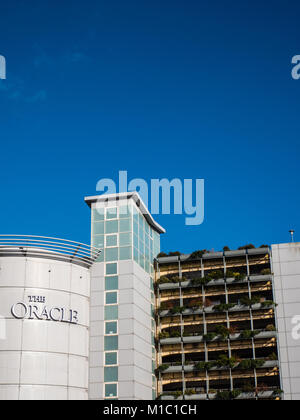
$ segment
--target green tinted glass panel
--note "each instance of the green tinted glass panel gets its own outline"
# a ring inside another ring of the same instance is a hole
[[[119,246],[122,246],[131,245],[131,238],[132,234],[129,232],[127,233],[120,233],[119,238]]]
[[[117,247],[115,248],[106,248],[105,251],[105,261],[117,261],[118,259],[118,249]]]
[[[117,208],[110,208],[106,209],[106,219],[116,219],[117,217]]]
[[[133,237],[133,241],[134,245],[138,250],[138,246],[139,244],[137,235],[134,234]]]
[[[118,276],[108,276],[110,277],[105,277],[105,290],[117,290],[118,288]]]
[[[119,209],[119,216],[120,220],[122,218],[129,218],[131,215],[131,207],[129,206],[120,206]]]
[[[134,259],[138,264],[139,262],[139,260],[138,251],[135,247],[133,251],[134,251]]]
[[[120,253],[119,259],[122,260],[127,260],[132,258],[132,253],[131,249],[133,249],[129,246],[130,247],[123,247],[119,248],[119,255]]]
[[[112,274],[117,274],[117,263],[109,263],[107,264],[106,265],[106,273],[107,275]]]
[[[131,219],[121,219],[120,222],[120,232],[126,232],[131,231]]]
[[[107,292],[106,295],[106,304],[116,304],[117,302],[117,292]]]
[[[104,222],[95,222],[93,225],[93,234],[96,235],[100,234],[104,234]]]
[[[117,352],[108,352],[110,353],[105,353],[105,365],[116,365],[117,363]]]
[[[98,262],[103,262],[104,260],[104,252],[102,251],[99,255],[96,260]]]
[[[98,235],[93,237],[93,246],[99,248],[104,248],[104,235]]]
[[[94,208],[93,211],[93,216],[92,214],[93,221],[100,221],[104,220],[104,208],[98,208],[100,209]]]
[[[112,306],[105,306],[104,311],[105,316],[105,320],[114,320],[118,319],[118,306],[116,305]]]
[[[118,237],[117,234],[112,234],[114,235],[107,235],[106,238],[106,246],[108,247],[117,246],[117,241]]]
[[[110,220],[105,222],[105,232],[106,234],[113,233],[117,233],[118,231],[118,220]]]
[[[117,384],[105,384],[105,397],[113,397],[117,396]]]
[[[117,322],[106,322],[105,325],[105,334],[117,334]]]
[[[104,382],[117,382],[118,380],[118,367],[104,367]]]
[[[105,351],[110,350],[117,350],[118,348],[118,336],[105,336],[104,339],[104,349]]]

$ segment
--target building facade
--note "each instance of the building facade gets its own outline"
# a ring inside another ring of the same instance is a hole
[[[272,245],[272,270],[274,274],[274,299],[278,305],[276,309],[279,350],[280,369],[282,380],[282,388],[284,391],[284,400],[300,400],[300,243],[288,243],[286,244]]]
[[[261,248],[213,253],[197,253],[173,257],[157,258],[156,265],[157,331],[158,393],[161,399],[170,399],[179,398],[204,400],[211,399],[280,399],[282,394],[279,357],[278,324],[276,309],[274,280],[272,274],[272,254],[270,248]]]
[[[9,236],[0,235],[0,400],[70,399],[75,400],[88,398],[89,303],[90,295],[90,265],[99,254],[86,245],[54,238]]]
[[[155,318],[154,273],[153,260],[160,250],[160,234],[165,232],[153,219],[136,192],[114,196],[106,196],[86,197],[86,202],[91,207],[92,245],[103,250],[91,271],[91,309],[89,398],[95,400],[103,399],[138,400],[136,399],[149,400],[156,398],[156,383]]]
[[[137,192],[88,197],[84,199],[91,209],[91,246],[54,238],[0,235],[0,399],[55,399],[128,400],[230,400],[235,399],[300,400],[300,243],[290,243],[258,248],[248,247],[233,251],[211,252],[197,251],[188,255],[182,254],[160,257],[160,235],[166,231],[152,218]]]

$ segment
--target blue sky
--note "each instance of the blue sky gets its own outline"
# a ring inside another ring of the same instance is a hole
[[[248,242],[257,245],[289,241],[288,230],[293,226],[300,241],[299,151],[300,80],[292,80],[291,73],[293,56],[300,53],[299,21],[300,3],[295,1],[250,2],[230,1],[122,1],[11,1],[1,4],[0,27],[0,53],[7,59],[7,80],[0,80],[1,195],[0,232],[57,236],[85,242],[89,241],[89,209],[83,202],[83,196],[96,194],[96,182],[102,178],[118,179],[118,170],[127,170],[129,179],[136,178],[205,178],[205,222],[198,227],[185,226],[184,216],[160,215],[155,219],[168,230],[162,241],[163,251],[179,250],[185,252],[203,248],[219,250],[226,244],[233,249]]]

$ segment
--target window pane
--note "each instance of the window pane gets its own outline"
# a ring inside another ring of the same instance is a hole
[[[110,208],[106,209],[106,219],[116,219],[117,217],[117,207],[113,208]]]
[[[105,261],[117,261],[118,259],[118,249],[117,247],[115,248],[109,248],[105,249]]]
[[[107,264],[106,265],[106,274],[117,274],[117,263],[109,263]]]
[[[109,277],[105,277],[105,290],[117,290],[118,288],[118,276],[113,276]]]
[[[133,238],[134,246],[135,247],[138,249],[138,239],[137,235],[134,234]]]
[[[93,208],[92,213],[93,213],[92,216],[93,221],[100,221],[104,220],[104,208]]]
[[[138,230],[139,232],[138,227],[138,223],[134,221],[133,227],[133,231],[137,236],[138,234]]]
[[[119,218],[129,218],[131,215],[131,207],[129,206],[120,206],[119,209]]]
[[[106,236],[106,246],[108,247],[117,246],[117,238],[118,238],[117,234],[113,235],[110,235]]]
[[[114,382],[118,381],[118,367],[104,367],[104,382]]]
[[[121,219],[120,222],[120,232],[126,232],[131,231],[131,219]]]
[[[118,336],[105,336],[104,339],[104,350],[117,350],[118,348]]]
[[[106,306],[104,309],[105,316],[105,320],[114,320],[118,319],[118,306],[116,305],[114,306]]]
[[[113,304],[117,303],[117,292],[107,292],[106,295],[106,304]]]
[[[110,221],[106,221],[105,224],[105,232],[106,234],[111,233],[117,233],[118,231],[118,220],[112,220]]]
[[[132,258],[132,256],[131,247],[129,246],[130,247],[125,247],[119,248],[120,256],[120,260],[127,260]]]
[[[138,264],[139,262],[138,251],[135,247],[134,249],[134,259]]]
[[[104,222],[97,222],[93,224],[93,234],[95,235],[100,234],[104,234]]]
[[[117,334],[117,322],[106,322],[105,325],[105,334]]]
[[[96,235],[98,236],[93,236],[93,246],[99,248],[104,248],[104,235]]]
[[[131,235],[133,235],[129,232],[130,233],[120,233],[119,238],[119,246],[122,246],[131,245]]]
[[[105,397],[112,397],[117,396],[117,384],[105,384]]]
[[[105,365],[116,365],[117,363],[117,352],[108,352],[110,353],[105,353]]]
[[[104,254],[103,249],[102,251],[99,255],[96,260],[98,262],[103,262],[104,260]],[[93,246],[97,246],[95,245],[93,244]]]

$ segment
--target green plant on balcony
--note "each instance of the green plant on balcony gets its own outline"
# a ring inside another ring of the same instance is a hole
[[[168,256],[180,256],[181,254],[181,252],[177,251],[173,251],[175,252],[169,252]]]
[[[241,281],[245,279],[246,278],[246,274],[242,273],[235,272],[234,271],[233,276],[236,281]]]
[[[255,249],[255,246],[252,244],[246,244],[248,245],[241,246],[237,249],[240,250],[244,250],[251,249]]]
[[[227,304],[223,303],[222,304],[216,305],[213,306],[213,310],[217,311],[218,312],[222,312],[227,311],[231,309],[236,305],[232,303],[231,304]]]
[[[265,329],[267,331],[276,331],[276,327],[272,324],[268,324]]]
[[[157,258],[166,257],[169,255],[165,254],[167,253],[161,252],[157,255]]]
[[[273,394],[277,396],[279,396],[283,394],[284,392],[284,391],[280,389],[277,389],[273,391]]]
[[[173,394],[175,398],[176,399],[177,399],[184,394],[183,393],[182,391],[175,391]]]
[[[215,332],[224,339],[228,338],[230,334],[230,330],[224,326],[221,325],[216,327]]]
[[[236,365],[237,361],[238,360],[234,357],[230,357],[229,359],[226,355],[221,355],[216,362],[217,366],[219,367],[223,367],[232,368]]]
[[[166,276],[163,276],[159,278],[157,282],[160,284],[169,283],[172,281]]]
[[[271,300],[266,300],[262,302],[261,303],[262,307],[264,308],[272,306],[277,306],[277,304]]]
[[[212,278],[208,276],[203,276],[205,277],[197,277],[192,279],[191,281],[194,286],[204,286],[208,284],[209,282],[213,280]]]
[[[233,390],[231,391],[218,391],[216,396],[216,400],[232,400],[236,398],[240,395],[242,391],[240,390]]]
[[[235,272],[231,270],[227,270],[226,273],[226,278],[234,278],[236,280],[244,280],[246,276],[246,274],[238,272]]]
[[[231,393],[231,398],[234,399],[238,398],[242,392],[241,390],[235,389],[236,390],[232,390]]]
[[[170,337],[170,333],[167,331],[163,331],[159,333],[159,339],[163,339],[168,338]]]
[[[210,332],[204,335],[203,336],[204,341],[211,341],[218,335],[214,332]]]
[[[267,269],[264,269],[261,271],[261,275],[270,275],[271,273],[271,269],[270,268],[265,268]]]
[[[172,283],[179,283],[181,280],[179,276],[173,276],[170,278]]]
[[[208,278],[213,279],[217,279],[215,280],[219,279],[224,278],[224,271],[222,270],[217,270],[213,271],[208,274],[207,275]]]
[[[182,312],[183,311],[183,307],[179,306],[174,306],[174,307],[170,309],[171,314],[178,314]]]
[[[185,395],[195,395],[196,394],[196,390],[192,388],[188,389],[185,390]]]
[[[247,393],[254,393],[255,391],[255,387],[250,382],[246,382],[242,387],[242,392]]]
[[[171,331],[170,333],[170,337],[175,338],[175,337],[179,337],[181,336],[181,332],[179,331],[174,330],[176,331]]]
[[[161,373],[165,371],[165,370],[169,368],[170,365],[168,364],[162,364],[154,371],[157,373],[161,372],[159,373]]]
[[[240,301],[241,305],[246,306],[252,307],[250,306],[260,303],[261,299],[261,297],[257,296],[252,296],[251,298],[247,297],[242,297]]]
[[[241,338],[245,339],[249,339],[254,337],[258,334],[259,334],[260,331],[256,330],[245,330],[241,332]]]
[[[278,359],[278,355],[274,352],[273,352],[268,356],[268,360],[277,361]]]
[[[199,250],[192,252],[190,255],[189,259],[193,260],[197,259],[201,259],[204,254],[207,253],[207,250]]]
[[[210,370],[211,368],[215,366],[215,364],[214,362],[210,362],[200,361],[202,362],[198,362],[194,365],[194,369],[200,371]]]

